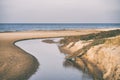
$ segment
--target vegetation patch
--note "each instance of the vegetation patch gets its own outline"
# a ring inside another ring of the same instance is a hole
[[[117,30],[103,31],[102,31],[99,33],[94,33],[86,35],[82,35],[80,36],[80,40],[85,40],[98,39],[106,38],[113,37],[119,35],[120,35],[120,29],[117,29]]]
[[[105,42],[105,39],[103,38],[107,38],[116,36],[120,35],[120,29],[115,29],[117,30],[103,31],[102,31],[98,33],[94,33],[85,35],[75,36],[67,36],[63,38],[65,39],[63,39],[59,42],[65,45],[69,44],[71,42],[76,42],[80,40],[87,40],[85,41],[90,40],[94,40],[93,43],[94,41],[93,45],[101,44]]]
[[[106,40],[104,39],[98,39],[94,40],[91,44],[91,46],[93,46],[105,43]]]

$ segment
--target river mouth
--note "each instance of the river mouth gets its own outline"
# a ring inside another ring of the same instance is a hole
[[[49,38],[49,40],[47,39],[39,39],[27,40],[16,42],[15,45],[19,47],[28,53],[32,55],[37,58],[38,62],[39,60],[40,65],[36,73],[32,75],[29,79],[30,80],[93,80],[92,77],[87,74],[82,72],[83,71],[79,69],[74,62],[72,62],[65,60],[65,55],[59,51],[58,45],[57,41],[61,40],[58,38]],[[53,39],[53,43],[52,41]],[[46,42],[47,41],[49,42]]]

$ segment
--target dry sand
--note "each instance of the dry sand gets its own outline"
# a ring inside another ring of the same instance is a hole
[[[102,30],[98,30],[94,29],[95,30],[88,29],[90,30],[71,30],[55,31],[30,31],[14,32],[6,32],[0,33],[0,80],[22,80],[26,79],[25,80],[29,78],[37,69],[39,65],[39,64],[36,58],[33,56],[27,53],[14,45],[15,42],[20,40],[31,39],[42,38],[59,37],[70,36],[77,35],[81,35],[85,34],[94,33],[101,31]]]

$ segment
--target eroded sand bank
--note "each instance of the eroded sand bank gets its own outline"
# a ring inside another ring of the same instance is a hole
[[[71,60],[77,63],[83,70],[89,72],[87,73],[93,74],[95,80],[119,80],[120,78],[120,29],[115,29],[117,30],[106,31],[95,34],[95,37],[94,34],[90,34],[85,36],[86,35],[78,36],[75,37],[75,36],[64,38],[65,39],[61,40],[61,44],[63,44],[60,48],[62,52],[67,53],[66,59]]]

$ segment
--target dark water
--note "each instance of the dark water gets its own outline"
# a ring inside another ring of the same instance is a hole
[[[93,28],[91,29],[98,28],[120,28],[120,24],[107,24],[109,23],[105,24],[106,23],[102,24],[96,24],[98,23],[94,24],[71,24],[73,23],[69,24],[61,24],[53,23],[55,24],[52,23],[50,24],[0,24],[0,32],[9,31],[17,31],[32,30],[59,30],[74,29],[89,29]]]
[[[36,57],[40,64],[39,68],[35,74],[31,76],[29,80],[93,80],[92,77],[87,74],[84,73],[73,63],[65,60],[65,55],[59,51],[58,47],[57,45],[59,44],[50,44],[42,42],[43,39],[33,39],[35,40],[30,40],[20,41],[16,43],[15,44],[19,47]],[[60,40],[57,38],[58,39],[53,38],[51,38],[52,40],[56,41]]]

